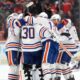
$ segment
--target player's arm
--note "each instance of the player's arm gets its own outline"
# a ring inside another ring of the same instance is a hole
[[[21,26],[25,25],[27,23],[24,19],[24,18],[20,19],[15,20],[15,23],[17,27],[21,28]]]

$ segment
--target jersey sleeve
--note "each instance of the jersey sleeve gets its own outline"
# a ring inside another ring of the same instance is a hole
[[[42,27],[40,30],[39,34],[42,42],[43,42],[49,39],[53,39],[51,37],[51,35],[46,27]]]
[[[14,23],[14,32],[16,36],[20,35],[21,28],[16,25],[16,21],[18,20],[15,20]]]

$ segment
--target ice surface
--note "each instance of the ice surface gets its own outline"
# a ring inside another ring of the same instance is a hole
[[[8,73],[8,69],[9,69],[8,65],[0,65],[0,80],[8,80],[7,77]]]

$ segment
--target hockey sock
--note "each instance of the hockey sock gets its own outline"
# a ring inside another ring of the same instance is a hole
[[[46,80],[50,80],[51,78],[51,69],[50,71],[51,68],[49,63],[43,63],[42,66],[43,76],[44,74],[43,79]]]
[[[19,66],[13,65],[9,67],[8,80],[19,80]]]

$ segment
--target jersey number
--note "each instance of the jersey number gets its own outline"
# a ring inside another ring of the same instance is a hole
[[[28,38],[32,39],[35,38],[35,33],[34,28],[23,28],[22,38]]]

